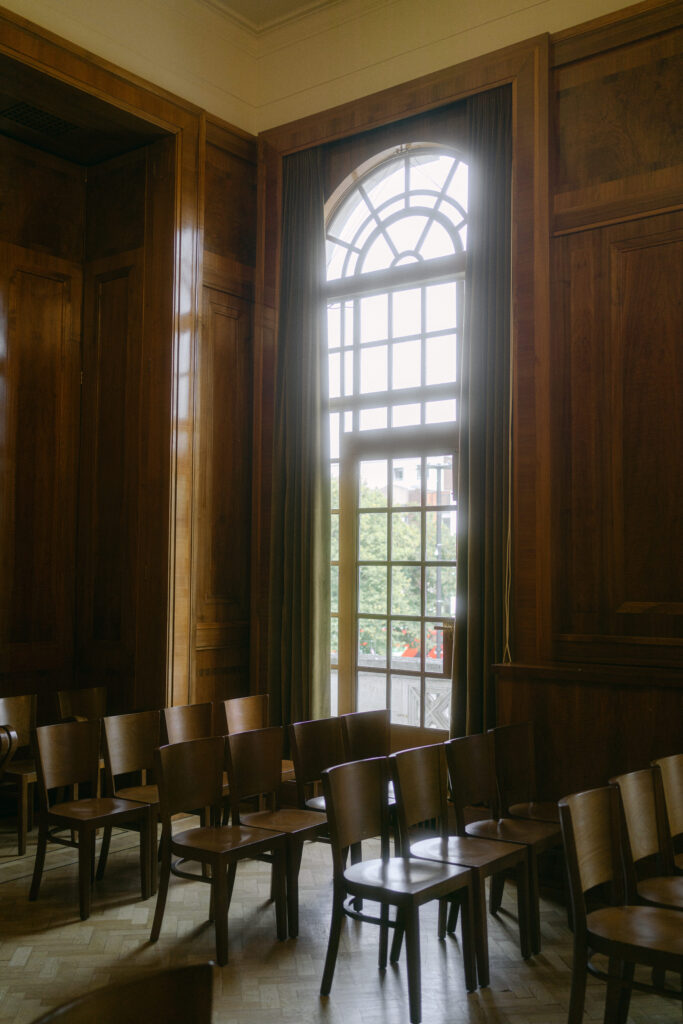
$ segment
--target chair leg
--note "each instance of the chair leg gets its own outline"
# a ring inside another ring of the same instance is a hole
[[[490,982],[490,973],[488,947],[488,932],[485,881],[478,872],[473,871],[473,906],[475,942],[478,980],[480,987],[487,987]]]
[[[350,848],[350,854],[351,864],[355,864],[362,861],[362,843],[355,843]],[[352,904],[354,910],[359,914],[363,908],[363,900],[359,897],[355,897]]]
[[[409,999],[410,1019],[411,1024],[421,1024],[421,976],[420,953],[419,918],[417,907],[408,907],[405,912],[404,916]]]
[[[537,855],[533,847],[527,847],[528,856],[528,880],[529,902],[530,934],[531,947],[533,955],[541,952],[540,909]]]
[[[583,1021],[587,975],[587,950],[583,941],[575,934],[573,955],[572,974],[569,1010],[567,1024],[579,1024]]]
[[[328,945],[320,991],[321,996],[326,996],[330,993],[337,957],[341,928],[344,915],[343,903],[345,892],[340,886],[334,886],[332,913]]]
[[[605,1024],[626,1024],[628,1014],[634,970],[634,965],[621,961],[614,957],[610,957],[608,971],[607,989],[605,1002],[604,1019]]]
[[[23,856],[26,851],[29,809],[28,792],[29,786],[25,777],[21,776],[18,785],[17,827],[18,849],[18,855]]]
[[[390,954],[390,962],[395,964],[399,960],[405,929],[404,911],[397,909],[394,931]]]
[[[37,899],[42,877],[47,844],[47,826],[41,821],[39,828],[38,838],[34,868],[31,886],[29,894],[29,900],[33,901]]]
[[[446,899],[440,899],[438,902],[438,913],[437,936],[440,941],[445,938],[447,927],[447,917],[450,911],[450,902]]]
[[[459,913],[459,903],[456,901],[451,901],[449,911],[447,922],[447,932],[451,934],[455,932]]]
[[[228,880],[225,866],[213,863],[212,868],[212,879],[213,901],[215,917],[216,951],[217,962],[221,967],[228,963]],[[232,863],[229,869],[233,871],[233,882],[236,863]]]
[[[518,922],[520,941],[520,948],[523,959],[527,959],[531,956],[530,907],[528,865],[526,859],[518,865],[516,874]]]
[[[380,936],[378,966],[380,970],[385,970],[387,965],[388,942],[389,924],[389,904],[382,903],[380,910]]]
[[[163,835],[160,848],[161,856],[161,864],[155,912],[150,939],[151,943],[158,940],[163,919],[167,895],[171,869],[171,857],[170,840]]]
[[[148,812],[144,819],[140,824],[140,861],[141,883],[141,896],[144,901],[151,896],[151,884],[150,880],[152,871],[151,856],[152,839],[151,834],[151,815],[148,807]]]
[[[491,914],[495,914],[499,911],[502,904],[502,899],[504,888],[504,880],[505,882],[504,872],[499,872],[490,877],[489,908]]]
[[[104,828],[96,874],[96,878],[99,882],[103,878],[107,862],[112,832],[112,826],[105,826]]]
[[[79,882],[79,899],[80,915],[82,920],[87,920],[90,914],[90,900],[92,879],[94,864],[93,858],[94,854],[94,830],[84,827],[78,831],[78,860]]]
[[[289,934],[291,938],[297,938],[299,925],[298,916],[299,901],[298,890],[298,879],[304,842],[292,836],[288,840],[286,849],[287,899],[287,913]]]
[[[462,927],[462,946],[466,987],[468,992],[476,991],[477,983],[476,950],[474,920],[473,893],[473,886],[469,885],[461,891],[462,909],[461,913]]]
[[[286,852],[284,846],[279,846],[273,852],[271,879],[271,898],[275,902],[276,916],[276,929],[278,940],[283,941],[287,939],[287,904],[286,881]]]

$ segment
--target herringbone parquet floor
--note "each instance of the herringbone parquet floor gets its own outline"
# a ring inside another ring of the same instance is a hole
[[[214,931],[207,922],[209,886],[172,878],[161,938],[154,946],[148,940],[156,899],[139,900],[135,835],[121,832],[114,837],[106,878],[95,886],[92,915],[86,923],[79,920],[75,850],[49,848],[39,900],[27,902],[35,849],[35,831],[25,857],[17,858],[13,819],[0,818],[0,1024],[27,1024],[44,1011],[86,990],[164,967],[214,958]],[[272,906],[267,902],[269,887],[268,865],[247,862],[239,866],[230,915],[230,963],[220,971],[213,1008],[215,1024],[409,1024],[405,959],[382,974],[377,969],[377,928],[346,920],[330,998],[320,999],[319,988],[327,942],[331,896],[331,852],[326,844],[306,844],[300,878],[300,938],[278,943]],[[565,1024],[571,971],[571,939],[563,906],[545,897],[542,906],[543,953],[524,962],[518,952],[514,893],[507,884],[502,914],[490,919],[491,986],[466,994],[458,939],[437,940],[435,907],[423,907],[421,919],[424,1024]],[[629,1020],[633,1024],[663,1024],[681,1020],[680,1003],[634,992]],[[589,979],[585,1021],[602,1021],[604,985]]]

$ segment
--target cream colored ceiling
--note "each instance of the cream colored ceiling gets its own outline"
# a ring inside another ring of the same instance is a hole
[[[338,0],[212,0],[213,4],[227,13],[255,32],[259,32],[290,20],[334,4]]]

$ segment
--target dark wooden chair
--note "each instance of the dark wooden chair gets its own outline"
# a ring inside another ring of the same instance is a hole
[[[459,865],[469,868],[472,873],[476,951],[479,986],[487,986],[490,980],[486,902],[486,879],[502,871],[513,870],[516,876],[519,932],[522,957],[530,957],[527,846],[465,836],[448,835],[448,801],[447,770],[443,745],[439,744],[400,752],[390,756],[397,802],[397,814],[403,854],[432,861]],[[424,829],[433,835],[415,840],[415,830],[420,825]],[[455,926],[455,914],[447,924],[451,931]]]
[[[683,754],[678,754],[654,760],[651,764],[658,769],[666,812],[668,830],[673,850],[674,862],[674,870],[679,874],[683,874]]]
[[[57,692],[58,715],[61,721],[74,720],[91,720],[103,718],[106,714],[107,692],[106,685],[85,688],[65,689]]]
[[[683,877],[674,873],[673,853],[667,834],[663,801],[657,793],[655,778],[656,769],[648,768],[615,776],[609,782],[618,787],[623,815],[623,846],[622,853],[626,879],[626,891],[628,902],[683,910]]]
[[[634,965],[641,964],[653,969],[654,976],[661,976],[667,970],[683,975],[683,930],[680,911],[646,906],[625,906],[625,885],[621,862],[621,819],[618,791],[613,785],[564,797],[559,803],[562,831],[568,869],[574,927],[574,955],[568,1024],[579,1024],[583,1020],[587,971],[608,982],[604,1019],[615,1024],[626,1024],[632,988],[681,998],[680,994],[661,987],[634,981]],[[607,904],[591,910],[587,909],[586,894],[600,886]],[[608,972],[600,971],[591,960],[595,953],[608,957]]]
[[[325,799],[323,794],[313,792],[315,786],[320,784],[323,771],[332,766],[348,761],[341,722],[338,716],[324,719],[298,722],[290,725],[290,741],[296,781],[299,807],[325,812]]]
[[[211,886],[210,920],[215,922],[217,960],[221,966],[228,962],[228,914],[238,861],[248,858],[262,858],[266,853],[272,857],[272,892],[275,900],[278,939],[284,940],[287,934],[285,879],[285,835],[243,825],[219,825],[223,795],[223,772],[226,755],[224,737],[206,737],[163,746],[155,751],[155,774],[159,788],[162,827],[160,879],[151,937],[152,943],[158,939],[163,919],[171,871],[171,859],[174,854],[185,861],[196,861],[210,869],[210,877],[195,875],[196,882],[208,882]],[[210,824],[173,833],[172,820],[174,815],[193,810],[198,807],[210,808]]]
[[[387,756],[391,753],[390,734],[390,715],[388,709],[354,712],[339,716],[343,732],[346,755],[346,759],[350,761],[366,759],[372,757]]]
[[[472,874],[467,868],[409,857],[389,857],[388,758],[377,758],[338,765],[323,772],[323,785],[328,813],[333,856],[333,908],[328,946],[320,993],[327,996],[331,989],[344,913],[344,901],[347,895],[378,902],[381,908],[379,967],[384,971],[387,961],[389,923],[389,908],[394,906],[397,914],[390,956],[391,963],[398,960],[404,934],[406,941],[410,1018],[411,1024],[419,1024],[421,1017],[421,989],[419,907],[430,900],[459,899],[463,922],[463,957],[467,990],[472,992],[476,987],[476,968],[472,935]],[[380,836],[382,857],[347,865],[348,850],[352,845]]]
[[[498,727],[488,730],[493,739],[493,750],[496,780],[498,789],[500,816],[549,822],[559,826],[559,813],[557,801],[539,801],[536,779],[536,765],[533,722],[527,721]]]
[[[530,942],[533,954],[540,952],[541,944],[538,877],[538,855],[557,845],[560,827],[545,822],[497,816],[497,793],[493,762],[492,741],[488,734],[478,734],[448,741],[444,745],[448,767],[450,784],[455,814],[456,833],[461,836],[469,836],[527,846],[529,877]],[[465,808],[476,805],[479,810],[485,809],[489,817],[467,823],[465,817]],[[500,896],[495,897],[493,879],[491,881],[490,910],[493,914],[500,908]],[[502,882],[500,882],[496,893],[502,893]]]
[[[16,788],[17,798],[17,843],[19,857],[26,853],[27,834],[33,827],[34,786],[37,780],[36,766],[32,751],[32,735],[36,726],[37,694],[27,694],[0,698],[0,721],[8,724],[15,731],[17,738],[17,748],[11,764],[6,770],[2,783]]]
[[[247,696],[227,699],[217,703],[217,721],[223,720],[224,725],[223,734],[247,731],[269,727],[269,699],[267,694],[255,694]]]
[[[38,896],[48,841],[78,848],[79,874],[79,901],[81,918],[86,920],[90,913],[91,883],[94,871],[95,838],[98,829],[112,826],[137,829],[140,834],[140,858],[142,898],[147,899],[150,894],[149,806],[120,798],[98,796],[101,724],[99,720],[60,723],[36,728],[35,735],[35,754],[37,766],[39,805],[39,832],[35,863],[29,899],[34,901]],[[50,804],[52,791],[79,786],[79,796],[72,799],[58,797],[59,802]],[[69,829],[77,840],[63,838],[59,833]],[[88,787],[89,796],[80,795],[82,786]]]
[[[16,732],[8,725],[0,725],[0,779],[1,781],[13,757],[18,745]]]
[[[162,1021],[166,1024],[210,1024],[212,1017],[214,966],[210,963],[198,964],[145,973],[131,981],[119,982],[86,993],[37,1018],[32,1024],[150,1024],[155,1021]]]
[[[162,719],[166,742],[170,744],[208,737],[213,735],[213,711],[211,702],[165,707],[162,712]]]
[[[290,938],[298,936],[298,878],[304,842],[316,838],[328,829],[326,816],[320,812],[298,808],[281,808],[279,798],[284,731],[280,726],[231,734],[227,738],[228,760],[233,824],[275,831],[286,835],[286,860],[288,924]],[[265,809],[244,812],[240,805],[252,797],[260,797]]]
[[[104,717],[103,730],[105,773],[105,787],[107,795],[149,805],[150,811],[150,872],[152,893],[157,892],[157,823],[160,818],[158,787],[153,780],[154,751],[160,744],[160,711],[154,710]],[[105,829],[97,874],[104,873],[111,834],[111,829]]]

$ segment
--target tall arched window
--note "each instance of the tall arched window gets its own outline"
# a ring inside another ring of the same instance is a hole
[[[392,721],[448,729],[450,705],[450,664],[444,676],[443,637],[455,611],[456,465],[457,373],[462,332],[467,231],[468,168],[452,149],[431,145],[412,144],[383,154],[356,171],[327,203],[327,300],[332,498],[332,708],[341,711],[390,707]]]

